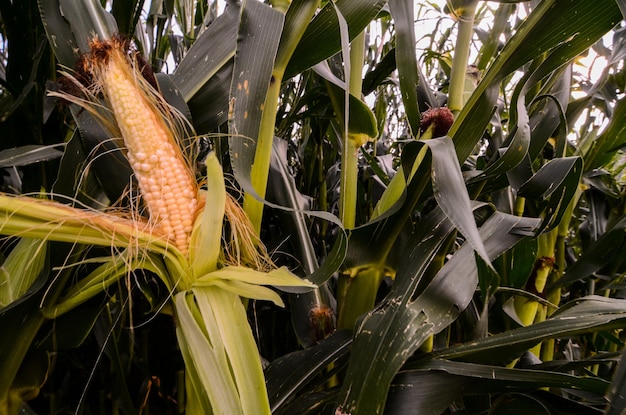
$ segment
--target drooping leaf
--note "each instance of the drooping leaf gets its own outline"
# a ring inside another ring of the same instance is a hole
[[[351,333],[345,330],[336,332],[332,336],[313,347],[288,354],[277,359],[270,364],[265,373],[272,410],[274,412],[291,400],[296,399],[296,393],[317,377],[321,371],[335,361],[345,356],[349,351],[351,343]]]
[[[539,230],[548,230],[552,229],[558,225],[578,187],[582,173],[583,162],[581,158],[576,157],[554,159],[547,163],[529,180],[520,187],[517,195],[529,198],[542,198],[546,201],[545,216],[542,224]]]
[[[289,237],[288,243],[294,247],[295,254],[306,274],[312,274],[320,267],[309,230],[306,216],[303,212],[309,209],[308,199],[298,190],[295,181],[288,168],[287,141],[275,138],[273,143],[273,147],[267,197],[269,201],[281,206],[289,207],[292,211],[276,210],[276,214],[281,218],[281,228]],[[311,291],[295,294],[290,303],[291,319],[299,341],[304,347],[312,346],[314,340],[311,334],[315,332],[313,327],[314,323],[311,318],[311,311],[325,309],[332,310],[336,309],[334,297],[325,282],[318,281],[319,287]]]
[[[622,327],[626,320],[626,300],[607,298],[595,296],[588,296],[566,304],[556,313],[551,318],[539,323],[498,334],[471,343],[449,348],[436,354],[440,358],[490,364],[506,364],[518,357],[524,351],[547,338],[561,338],[585,333]]]
[[[378,129],[376,119],[373,113],[365,103],[360,99],[351,94],[348,94],[349,99],[348,104],[348,124],[347,129],[350,136],[358,137],[359,142],[363,142],[371,140],[377,137],[378,133]],[[344,100],[342,99],[345,95],[345,84],[334,77],[325,63],[320,64],[315,67],[316,72],[331,82],[327,83],[327,88],[332,101],[337,103],[337,112],[339,117],[343,120],[346,109]]]
[[[478,283],[477,268],[472,247],[467,243],[449,260],[425,289],[420,293],[415,293],[421,277],[440,246],[452,230],[452,225],[441,211],[436,211],[424,220],[414,238],[408,245],[411,249],[406,258],[406,267],[398,270],[394,286],[383,304],[365,316],[359,325],[356,333],[351,360],[341,394],[341,408],[345,412],[359,411],[360,407],[373,409],[374,413],[381,413],[392,378],[404,362],[430,334],[438,333],[450,324],[470,302]],[[521,218],[495,212],[480,229],[480,237],[484,243],[489,260],[498,256],[516,244],[523,237],[513,232],[519,227],[535,227],[538,221],[530,218]],[[430,232],[430,236],[425,241],[421,232]],[[373,362],[365,366],[358,362]],[[411,299],[417,294],[417,299]]]
[[[496,100],[500,82],[509,74],[526,63],[547,51],[552,50],[549,63],[541,70],[546,74],[550,72],[548,66],[554,70],[572,59],[609,31],[622,18],[619,9],[613,0],[605,0],[591,3],[584,0],[571,0],[563,1],[549,0],[540,2],[517,30],[515,34],[506,44],[494,62],[489,68],[470,99],[456,119],[449,133],[455,143],[459,160],[465,161],[471,153],[482,136],[484,130],[490,119]]]
[[[438,415],[455,402],[468,395],[493,394],[515,391],[521,392],[543,387],[568,387],[603,394],[607,387],[607,382],[599,378],[579,377],[570,374],[537,370],[505,368],[494,366],[436,359],[422,363],[409,361],[394,379],[390,391],[385,413],[400,415],[419,408],[419,414]]]
[[[417,97],[417,86],[425,81],[423,76],[420,72],[416,55],[415,44],[415,30],[413,18],[414,14],[414,7],[413,2],[398,0],[389,0],[389,8],[393,18],[396,32],[396,43],[395,47],[399,81],[402,100],[409,125],[413,136],[417,136],[419,131],[420,121],[420,112]]]
[[[59,144],[50,146],[32,145],[23,146],[18,148],[0,151],[0,168],[5,168],[15,166],[24,166],[61,157],[64,153],[57,148],[65,146],[63,144]]]
[[[440,208],[469,242],[478,255],[489,265],[490,262],[477,229],[469,198],[452,141],[447,137],[424,141],[433,154],[431,175],[434,195]]]

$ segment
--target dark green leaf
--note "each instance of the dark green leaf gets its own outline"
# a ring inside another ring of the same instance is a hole
[[[554,284],[547,288],[551,289],[569,284],[575,281],[591,277],[596,272],[601,269],[607,264],[612,263],[617,257],[621,257],[626,239],[626,218],[622,218],[619,222],[615,224],[612,228],[601,234],[600,238],[592,244],[589,248],[585,250],[582,256],[566,270],[565,274]]]
[[[59,63],[67,67],[73,67],[78,56],[76,51],[80,50],[79,49],[71,27],[61,11],[60,0],[39,0],[38,3],[40,13],[47,36],[56,58]],[[88,51],[85,48],[83,52]]]
[[[420,83],[424,83],[424,76],[418,73],[419,69],[417,62],[415,43],[414,5],[412,1],[396,0],[389,0],[389,8],[393,18],[395,26],[395,41],[396,59],[402,100],[407,119],[413,136],[417,136],[420,128],[420,114],[417,97],[417,87]]]
[[[348,134],[363,135],[371,139],[377,138],[378,133],[378,128],[376,120],[373,113],[370,109],[363,101],[351,94],[348,94],[349,98],[348,115]],[[341,87],[333,82],[327,83],[328,92],[331,97],[332,101],[337,103],[337,113],[343,121],[345,111],[345,104],[343,98],[345,95],[345,84],[341,83]],[[316,72],[325,77],[329,74],[318,71],[316,66]]]
[[[470,201],[453,144],[449,137],[445,137],[424,141],[433,154],[431,175],[432,179],[433,192],[439,206],[457,228],[469,242],[475,251],[489,264],[489,259],[479,235],[474,218]]]
[[[602,394],[606,391],[607,382],[602,379],[576,376],[568,374],[538,370],[518,369],[434,359],[421,364],[419,360],[408,362],[394,379],[390,391],[385,413],[401,415],[419,407],[419,413],[437,415],[464,396],[483,394],[493,394],[514,391],[527,391],[542,387],[574,388]]]
[[[419,296],[415,300],[411,300],[423,274],[441,245],[452,230],[452,225],[439,210],[424,219],[408,246],[410,250],[404,261],[405,267],[399,268],[394,286],[383,304],[365,316],[356,333],[351,360],[341,394],[341,407],[345,413],[359,412],[359,408],[367,408],[374,413],[382,413],[388,388],[395,373],[406,360],[430,334],[438,333],[454,321],[471,300],[478,282],[477,269],[472,247],[467,243],[457,251]],[[526,227],[535,225],[537,220],[496,213],[480,228],[480,236],[483,241],[489,259],[494,259],[519,241],[522,237],[511,232],[519,226]],[[427,239],[423,232],[429,233]],[[364,361],[372,364],[363,365]]]
[[[525,327],[519,328],[441,351],[436,354],[440,358],[451,359],[491,364],[506,364],[514,360],[524,351],[547,338],[558,338],[574,336],[579,334],[622,327],[626,322],[626,300],[613,299],[595,296],[590,296],[573,301],[562,307],[548,320]]]
[[[284,21],[284,15],[268,6],[254,0],[244,1],[242,5],[237,45],[230,93],[229,120],[229,144],[232,166],[239,183],[248,181],[251,167],[254,162],[257,138],[264,104],[268,88],[272,79],[272,71]]]
[[[626,348],[622,353],[621,357],[613,378],[608,396],[609,405],[604,415],[622,415],[626,409],[626,362],[625,358],[626,354]]]
[[[0,168],[16,167],[29,165],[35,163],[56,159],[61,157],[64,153],[57,148],[65,146],[63,144],[46,146],[40,145],[29,145],[7,150],[0,151]]]
[[[315,17],[307,29],[302,39],[294,53],[285,74],[285,79],[289,78],[306,69],[328,58],[341,50],[338,19],[333,4],[328,3]],[[348,25],[351,40],[357,35],[372,21],[387,2],[387,0],[340,0],[335,3]]]
[[[345,356],[349,352],[352,337],[350,331],[338,331],[329,338],[310,348],[285,355],[273,361],[265,371],[268,393],[271,404],[272,412],[276,411],[288,401],[295,399],[296,393],[318,376],[322,370],[337,360]]]
[[[616,2],[618,5],[622,13],[622,16],[626,18],[626,0],[616,0]]]
[[[109,38],[118,31],[117,25],[114,18],[107,12],[97,0],[87,0],[80,2],[69,0],[59,0],[60,8],[62,14],[70,26],[77,45],[81,52],[85,53],[89,51],[88,43],[95,35],[104,40]],[[57,43],[56,32],[55,37],[50,43],[53,45]],[[68,41],[64,39],[61,41]]]
[[[230,2],[223,13],[201,34],[177,67],[172,79],[179,89],[187,102],[204,88],[209,88],[218,80],[212,78],[220,71],[225,71],[229,73],[232,71],[232,59],[235,53],[236,47],[238,25],[240,10],[240,2]],[[221,87],[227,92],[220,104],[220,111],[225,112],[228,107],[228,91],[230,87],[230,79],[225,82],[221,78]],[[198,117],[194,114],[194,122],[199,122]],[[208,99],[205,104],[212,104]],[[212,95],[214,100],[216,95]]]
[[[577,190],[582,173],[583,162],[581,158],[577,157],[566,157],[552,160],[544,165],[534,176],[520,187],[518,195],[524,197],[537,199],[542,198],[546,201],[545,216],[539,231],[546,230],[550,230],[559,225],[561,219]]]

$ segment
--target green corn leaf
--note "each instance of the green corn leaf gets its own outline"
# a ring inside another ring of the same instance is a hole
[[[417,361],[407,363],[395,378],[390,391],[386,412],[390,414],[402,414],[419,407],[420,414],[431,415],[438,415],[463,396],[484,394],[486,390],[490,393],[517,391],[523,392],[533,388],[548,387],[565,387],[603,394],[607,387],[607,382],[601,379],[540,370],[516,369],[437,359],[433,359],[425,362]],[[425,384],[430,386],[426,388],[419,386]]]
[[[285,75],[286,79],[328,58],[341,50],[340,31],[335,5],[328,3],[316,15],[307,28],[291,59]],[[335,2],[337,8],[345,19],[349,29],[349,36],[351,40],[361,32],[372,21],[387,2],[387,0],[340,0]]]
[[[22,238],[13,249],[0,268],[0,310],[24,295],[39,276],[44,267],[47,249],[47,245],[45,241],[27,238]]]
[[[576,262],[569,266],[564,275],[558,280],[548,287],[548,290],[564,286],[579,280],[588,279],[608,264],[613,264],[617,258],[622,257],[625,243],[626,243],[626,217],[622,217],[619,221],[601,234],[599,238],[590,245],[577,260]],[[618,278],[619,274],[613,277]]]
[[[518,357],[524,351],[547,338],[560,338],[614,328],[622,328],[626,320],[626,300],[601,297],[597,296],[588,296],[570,302],[563,306],[550,318],[542,322],[491,336],[478,341],[446,349],[436,354],[439,358],[459,360],[478,363],[499,364],[506,364]]]
[[[356,333],[350,365],[340,394],[342,410],[347,413],[357,412],[362,408],[369,408],[374,413],[382,413],[388,389],[393,377],[404,362],[430,334],[438,333],[450,324],[471,301],[478,283],[478,271],[472,247],[466,243],[457,251],[416,298],[412,300],[421,278],[431,260],[454,227],[440,212],[424,219],[409,245],[411,249],[405,262],[408,266],[398,269],[395,285],[384,303],[364,317]],[[496,212],[480,227],[480,236],[484,243],[489,260],[496,258],[520,241],[523,237],[516,232],[520,228],[535,228],[538,224],[538,219],[522,218]],[[422,232],[428,232],[429,237],[424,239]],[[362,361],[373,362],[363,367]]]
[[[348,94],[348,106],[347,110],[348,118],[348,133],[351,139],[358,143],[357,147],[368,141],[376,138],[378,134],[378,128],[375,116],[369,107],[359,98],[351,94]],[[328,92],[335,108],[335,114],[343,125],[346,112],[345,102],[344,97],[346,96],[345,83],[335,76],[326,62],[322,62],[314,67],[315,72],[328,81],[327,86]]]
[[[415,46],[416,41],[415,36],[415,27],[413,19],[414,13],[414,3],[409,1],[395,0],[390,0],[388,5],[394,20],[396,35],[395,50],[399,79],[401,93],[407,119],[409,123],[412,135],[414,137],[418,135],[420,126],[420,114],[417,96],[417,86],[423,81],[424,77],[420,76],[418,67]]]
[[[545,210],[546,214],[542,224],[538,231],[548,231],[558,226],[570,202],[574,196],[578,187],[582,174],[583,162],[581,158],[577,157],[567,157],[552,160],[544,165],[533,177],[521,186],[518,192],[519,196],[530,198],[543,198],[546,202],[546,206]]]
[[[564,65],[599,39],[622,19],[619,9],[613,0],[590,2],[583,0],[547,0],[540,2],[507,43],[486,73],[470,99],[456,119],[449,133],[455,143],[459,160],[464,162],[471,153],[482,136],[484,129],[489,122],[497,97],[501,81],[509,74],[526,63],[540,56],[547,51],[551,51],[549,60],[542,70],[547,73]]]
[[[39,0],[38,4],[49,42],[59,62],[67,67],[73,67],[77,56],[76,51],[83,53],[89,52],[88,42],[95,34],[101,38],[108,38],[118,31],[115,19],[107,12],[97,0],[89,0],[78,2],[70,0]]]

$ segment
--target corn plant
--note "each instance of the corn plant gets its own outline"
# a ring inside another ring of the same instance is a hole
[[[469,1],[424,2],[373,0],[234,2],[185,2],[26,0],[0,3],[6,62],[2,76],[3,137],[0,164],[6,171],[0,198],[0,232],[6,236],[0,286],[0,325],[8,335],[0,341],[0,413],[32,412],[357,414],[528,413],[622,413],[624,406],[623,331],[626,309],[623,298],[624,186],[624,2],[615,0]],[[415,29],[426,19],[434,30]]]

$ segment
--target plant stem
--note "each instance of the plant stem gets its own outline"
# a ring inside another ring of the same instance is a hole
[[[549,277],[548,284],[551,285],[557,282],[561,277],[565,271],[566,263],[565,259],[566,241],[574,209],[578,204],[582,192],[579,186],[566,211],[558,227],[557,232],[555,246],[555,265]],[[541,360],[545,362],[554,360],[554,355],[555,339],[547,339],[542,343],[541,354]],[[548,290],[546,297],[549,302],[557,306],[560,306],[561,294],[561,287]],[[547,317],[551,316],[555,309],[549,308],[547,311]]]
[[[255,191],[261,198],[265,197],[275,129],[275,125],[282,80],[289,61],[296,47],[319,5],[320,0],[304,1],[291,3],[286,13],[285,23],[273,70],[269,88],[266,95],[256,148],[254,162],[251,168],[251,182]],[[247,214],[257,235],[260,233],[264,204],[255,199],[252,195],[246,194],[244,198],[243,208]],[[286,5],[285,1],[279,3]]]
[[[464,100],[465,80],[471,43],[474,31],[474,17],[478,1],[473,0],[459,10],[458,19],[458,31],[451,70],[448,101],[448,107],[456,116],[462,108],[464,104]]]
[[[341,157],[341,174],[340,201],[339,205],[340,217],[345,227],[349,229],[354,228],[356,221],[357,187],[358,181],[358,153],[359,149],[355,141],[351,139],[347,125],[349,119],[344,119],[343,149]],[[351,43],[350,54],[350,69],[348,87],[349,93],[356,97],[360,98],[362,86],[362,71],[364,55],[365,32],[361,32]]]
[[[341,275],[338,282],[338,305],[339,311],[337,323],[337,329],[353,329],[356,322],[359,317],[370,310],[374,307],[377,292],[385,274],[384,268],[375,266],[366,268],[360,270],[353,276],[346,274]]]
[[[516,216],[523,216],[525,205],[525,198],[523,197],[518,196],[515,200],[514,212],[512,213]]]
[[[373,266],[364,269],[360,269],[354,274],[350,272],[340,275],[338,283],[338,329],[346,328],[352,329],[359,316],[367,312],[374,306],[377,292],[385,272],[384,267]],[[344,129],[342,136],[343,149],[341,156],[341,175],[339,213],[341,221],[347,229],[355,228],[356,222],[357,196],[358,178],[358,157],[359,145],[350,135],[347,116],[348,110],[346,105],[346,114],[337,117],[343,119]],[[364,58],[365,32],[361,32],[351,43],[350,54],[350,71],[347,75],[347,86],[350,94],[356,97],[361,98],[362,82],[362,71]]]
[[[343,149],[341,157],[341,184],[340,191],[339,214],[341,220],[345,228],[350,229],[354,228],[356,223],[356,210],[358,179],[358,149],[347,136],[343,141]]]
[[[251,183],[258,196],[264,199],[266,192],[269,168],[271,160],[272,144],[274,137],[275,122],[277,111],[282,77],[284,69],[280,70],[274,69],[272,77],[272,81],[268,89],[261,121],[255,154],[254,162],[251,168]],[[246,193],[244,197],[243,208],[247,214],[257,235],[260,235],[260,232],[264,205],[250,194]]]

